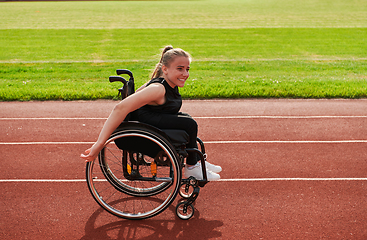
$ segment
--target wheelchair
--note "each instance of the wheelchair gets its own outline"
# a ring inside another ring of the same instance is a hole
[[[180,219],[187,220],[193,216],[195,210],[193,205],[199,194],[200,188],[208,184],[205,165],[206,157],[204,143],[197,137],[199,149],[186,147],[189,138],[185,131],[173,129],[159,129],[153,126],[135,121],[130,113],[117,129],[111,135],[96,159],[86,164],[86,178],[89,189],[94,199],[103,209],[116,216],[131,220],[140,220],[155,216],[167,209],[173,202],[178,194],[182,197],[176,207],[176,214]],[[200,155],[203,177],[202,181],[191,177],[186,179],[182,177],[182,171],[185,159],[190,152]],[[122,99],[135,92],[133,72],[125,69],[117,69],[117,75],[129,75],[128,82],[123,76],[113,76],[109,77],[110,82],[122,81],[123,85],[119,90]]]

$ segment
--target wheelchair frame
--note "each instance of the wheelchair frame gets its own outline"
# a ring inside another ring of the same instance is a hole
[[[163,130],[141,122],[130,121],[130,113],[110,137],[99,154],[97,159],[86,164],[86,178],[89,190],[98,204],[107,211],[112,214],[125,219],[138,220],[152,217],[164,211],[174,200],[178,194],[184,199],[176,205],[176,215],[181,219],[186,220],[191,218],[194,214],[193,204],[199,195],[200,188],[208,184],[205,165],[206,157],[204,143],[197,137],[200,149],[186,147],[188,136],[184,130]],[[203,176],[203,180],[198,180],[193,177],[182,179],[182,170],[187,153],[196,153],[200,156]],[[117,75],[128,74],[129,81],[120,76],[110,76],[108,81],[113,82],[120,81],[124,86],[118,89],[122,100],[135,92],[133,72],[125,69],[116,70]]]

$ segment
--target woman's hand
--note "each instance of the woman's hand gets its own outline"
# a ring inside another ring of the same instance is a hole
[[[85,162],[90,162],[94,160],[98,155],[101,150],[102,150],[103,147],[104,146],[96,143],[93,146],[85,151],[83,155],[83,152],[80,156],[81,158],[85,160]]]

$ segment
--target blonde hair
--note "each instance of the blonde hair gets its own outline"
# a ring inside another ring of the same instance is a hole
[[[170,45],[168,46],[166,46],[162,51],[161,58],[159,62],[156,66],[154,72],[153,70],[152,78],[150,79],[161,77],[163,74],[162,67],[163,65],[169,67],[170,63],[177,57],[187,57],[191,62],[191,58],[190,54],[183,50],[179,48],[174,48]]]

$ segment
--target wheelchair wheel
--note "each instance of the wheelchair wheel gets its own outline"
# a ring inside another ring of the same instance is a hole
[[[171,145],[165,138],[158,134],[144,129],[124,129],[114,133],[107,142],[104,148],[100,153],[98,158],[92,162],[87,163],[86,172],[87,181],[90,192],[99,205],[109,212],[119,217],[127,219],[143,219],[155,216],[167,208],[176,197],[179,190],[181,179],[181,170],[177,155],[174,149]],[[136,145],[152,147],[154,150],[147,153],[135,147]]]
[[[180,202],[176,207],[176,214],[179,218],[183,220],[187,220],[191,218],[194,214],[195,210],[192,204],[189,204],[189,205],[185,207],[186,202]]]
[[[192,186],[188,184],[184,183],[180,185],[180,189],[179,194],[182,198],[186,199],[191,198],[189,197],[193,194],[194,190],[193,186]]]

